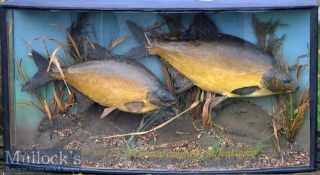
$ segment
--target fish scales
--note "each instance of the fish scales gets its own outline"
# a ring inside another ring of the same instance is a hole
[[[177,38],[172,39],[169,37],[157,37],[153,31],[148,33],[132,21],[127,21],[128,26],[135,38],[140,43],[140,47],[145,47],[143,43],[146,43],[149,54],[158,56],[162,58],[178,72],[182,75],[177,76],[174,72],[173,83],[180,79],[183,75],[185,80],[185,86],[190,87],[190,84],[196,85],[201,89],[227,97],[246,97],[265,96],[275,94],[292,92],[298,89],[298,85],[296,79],[290,77],[288,73],[284,71],[274,58],[262,49],[251,43],[243,39],[230,35],[221,33],[211,19],[203,13],[197,13],[192,22],[187,30],[181,32]],[[182,87],[180,83],[177,87]],[[140,50],[135,48],[132,50]]]
[[[170,41],[154,41],[150,44],[153,46],[149,48],[149,52],[152,54],[158,55],[164,59],[175,68],[198,86],[205,90],[229,96],[238,96],[230,93],[233,90],[243,87],[261,85],[262,76],[266,71],[272,67],[272,58],[265,54],[259,52],[254,46],[249,43],[238,42],[234,42],[234,39],[224,39],[209,42],[203,41],[188,41],[184,42]],[[255,96],[259,96],[258,91]]]
[[[87,96],[92,100],[104,106],[115,107],[126,112],[125,104],[135,101],[141,101],[145,103],[145,107],[140,112],[144,112],[159,108],[159,107],[150,103],[147,96],[148,90],[153,87],[161,87],[159,80],[150,75],[150,72],[140,65],[131,61],[123,59],[108,59],[100,61],[90,61],[80,64],[73,65],[63,69],[63,73],[68,84],[75,88],[80,92]],[[55,78],[61,79],[57,73]]]

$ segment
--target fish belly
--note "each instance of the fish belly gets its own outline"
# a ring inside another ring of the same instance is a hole
[[[71,74],[65,73],[65,78],[68,84],[69,84],[80,92],[87,96],[91,100],[103,106],[114,107],[122,111],[130,112],[124,104],[135,102],[144,102],[144,107],[136,113],[142,113],[150,111],[158,108],[158,106],[151,104],[147,97],[148,88],[142,86],[137,83],[133,80],[126,79],[122,77],[109,76],[98,74],[83,73]]]

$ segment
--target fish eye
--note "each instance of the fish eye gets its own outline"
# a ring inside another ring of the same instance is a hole
[[[285,84],[287,84],[291,83],[291,80],[287,79],[281,81]]]
[[[169,94],[166,92],[162,92],[161,96],[165,99],[169,99]]]

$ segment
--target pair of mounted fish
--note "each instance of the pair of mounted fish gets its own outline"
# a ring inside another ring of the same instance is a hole
[[[78,91],[77,96],[80,108],[84,109],[88,107],[93,101],[107,107],[106,114],[115,109],[135,113],[142,113],[154,110],[164,106],[170,106],[174,104],[175,100],[173,95],[169,93],[156,77],[151,72],[141,65],[129,59],[149,54],[158,56],[165,60],[171,67],[171,72],[176,75],[179,79],[174,80],[177,92],[185,90],[194,85],[206,91],[222,95],[214,99],[212,107],[216,106],[220,102],[229,97],[248,97],[263,96],[294,91],[297,87],[296,81],[290,78],[270,56],[253,44],[239,38],[233,36],[220,33],[210,19],[203,14],[197,14],[194,19],[188,30],[181,32],[175,40],[168,39],[160,40],[155,37],[149,37],[144,30],[134,23],[129,21],[127,23],[129,28],[132,32],[138,42],[143,46],[147,45],[147,47],[134,48],[127,56],[113,56],[104,51],[103,47],[98,46],[89,52],[89,57],[95,58],[100,57],[105,59],[82,62],[63,69],[66,82]],[[49,74],[44,71],[47,63],[44,63],[44,58],[33,50],[32,54],[40,71],[21,89],[25,91],[29,91],[48,82],[50,78],[61,79],[62,77],[53,69]]]

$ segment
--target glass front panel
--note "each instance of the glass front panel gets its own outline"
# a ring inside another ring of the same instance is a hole
[[[294,10],[251,12],[208,12],[204,13],[184,12],[169,13],[145,12],[55,12],[12,10],[12,50],[10,75],[11,107],[11,153],[8,160],[28,164],[44,164],[67,165],[85,168],[126,169],[217,170],[224,169],[235,170],[286,167],[308,166],[310,162],[309,68],[310,10]]]

